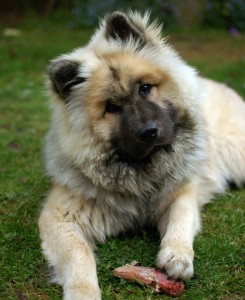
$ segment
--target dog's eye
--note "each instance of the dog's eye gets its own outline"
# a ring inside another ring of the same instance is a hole
[[[151,84],[144,84],[139,87],[139,92],[141,96],[145,96],[149,94],[151,90],[152,86]]]
[[[121,106],[120,106],[116,104],[111,102],[112,101],[107,101],[106,104],[105,112],[110,113],[117,113],[121,112],[122,109]]]

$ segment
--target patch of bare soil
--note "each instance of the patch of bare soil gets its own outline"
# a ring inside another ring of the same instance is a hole
[[[219,35],[215,41],[213,38],[209,41],[206,37],[205,40],[197,36],[189,38],[180,38],[176,37],[170,38],[170,41],[185,60],[193,60],[203,58],[205,61],[205,58],[216,57],[221,61],[230,60],[245,59],[245,34],[241,34],[237,37],[233,37],[228,32],[227,35],[220,37]]]

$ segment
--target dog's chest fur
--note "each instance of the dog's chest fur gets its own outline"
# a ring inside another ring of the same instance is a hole
[[[61,151],[61,147],[56,130],[50,130],[46,142],[46,169],[48,174],[56,184],[67,187],[71,195],[80,200],[76,200],[76,204],[69,200],[69,210],[74,214],[76,221],[79,225],[86,224],[88,229],[87,234],[91,236],[91,240],[98,238],[98,242],[103,242],[106,238],[106,236],[117,235],[119,232],[149,223],[153,223],[157,221],[158,215],[168,204],[174,191],[178,190],[178,187],[191,178],[190,174],[194,174],[200,155],[196,156],[198,149],[192,146],[198,141],[192,138],[192,143],[182,143],[183,148],[178,147],[179,143],[176,143],[175,148],[171,153],[159,152],[150,166],[144,170],[116,162],[112,160],[108,163],[108,159],[102,159],[101,156],[92,153],[93,149],[97,149],[97,153],[101,153],[100,145],[96,145],[90,140],[86,139],[85,132],[83,132],[83,146],[79,144],[79,149],[83,149],[82,153],[87,153],[87,147],[90,155],[83,159],[82,155],[70,158]],[[83,213],[86,208],[89,213]],[[74,162],[79,160],[79,164]]]

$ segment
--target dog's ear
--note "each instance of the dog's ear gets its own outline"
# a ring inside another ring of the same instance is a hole
[[[52,87],[55,93],[56,92],[61,98],[65,99],[67,98],[70,92],[72,87],[85,81],[86,79],[79,75],[79,69],[80,65],[79,63],[74,61],[70,61],[66,59],[57,59],[52,62],[49,68],[49,77],[52,83]]]
[[[119,11],[115,11],[107,16],[106,23],[106,30],[105,34],[107,39],[118,39],[122,41],[127,41],[130,37],[141,42],[141,43],[145,41],[144,31],[136,24],[133,21],[129,16]]]

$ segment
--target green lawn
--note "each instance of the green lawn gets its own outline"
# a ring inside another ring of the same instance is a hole
[[[92,31],[88,29],[70,31],[59,19],[56,23],[35,19],[17,25],[23,31],[20,37],[3,36],[4,27],[0,26],[0,171],[0,195],[1,211],[0,228],[1,232],[0,291],[0,299],[29,299],[61,299],[61,289],[57,286],[48,283],[48,270],[40,250],[37,226],[37,221],[42,201],[45,197],[49,184],[44,175],[42,165],[42,147],[44,135],[48,127],[49,115],[43,84],[47,65],[50,59],[81,45],[87,41]],[[185,292],[179,299],[226,299],[245,299],[244,255],[244,206],[245,190],[229,192],[225,195],[217,197],[215,201],[207,206],[203,212],[203,230],[195,242],[195,277],[187,283]],[[229,84],[245,97],[245,34],[236,39],[223,31],[165,32],[170,39],[184,58],[199,69],[201,74]],[[126,281],[113,278],[112,269],[136,259],[145,265],[153,266],[159,243],[158,234],[142,231],[138,236],[122,236],[116,239],[111,239],[97,249],[99,279],[105,299],[153,299],[170,299],[163,295],[154,295],[151,290]]]

